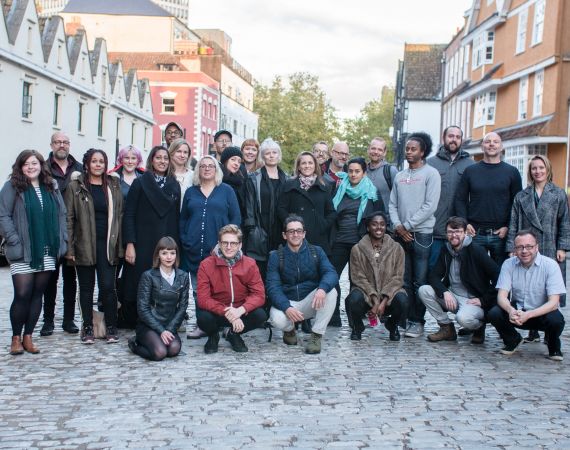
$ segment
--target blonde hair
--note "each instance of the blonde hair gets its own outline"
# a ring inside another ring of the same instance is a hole
[[[532,177],[531,170],[531,166],[533,161],[537,160],[541,160],[544,164],[547,171],[547,181],[552,183],[552,168],[551,164],[549,160],[546,156],[542,155],[533,155],[529,160],[527,167],[527,180],[529,185],[534,185],[534,181]]]
[[[197,166],[197,170],[194,170],[192,181],[193,186],[198,186],[201,184],[200,173],[200,166],[206,159],[210,160],[214,163],[215,167],[215,183],[217,187],[222,183],[223,177],[223,173],[220,165],[218,161],[211,155],[205,155],[198,161]]]

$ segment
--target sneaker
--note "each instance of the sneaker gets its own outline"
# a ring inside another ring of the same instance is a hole
[[[529,330],[529,331],[528,335],[523,339],[524,344],[525,343],[540,342],[540,336],[538,330]]]
[[[117,331],[116,327],[110,326],[106,328],[106,342],[109,343],[115,343],[119,341],[118,331]]]
[[[561,351],[559,350],[555,350],[557,351],[550,352],[548,358],[549,359],[553,361],[563,361],[563,355]]]
[[[307,343],[305,347],[305,353],[310,354],[317,354],[321,352],[321,343],[322,335],[312,332]]]
[[[40,336],[50,336],[53,334],[54,330],[54,324],[53,320],[45,320],[44,318],[44,323],[40,331]]]
[[[388,318],[384,323],[385,328],[389,331],[389,337],[390,341],[400,341],[400,334],[398,329],[398,325],[393,322],[391,318]]]
[[[294,329],[290,331],[284,331],[283,334],[283,342],[287,345],[297,345],[298,341],[296,333]]]
[[[409,337],[416,338],[422,335],[424,331],[424,327],[423,324],[410,321],[406,330],[404,334],[404,336]]]
[[[217,331],[216,333],[209,336],[207,341],[204,347],[204,351],[206,354],[210,354],[218,352],[219,334]]]
[[[438,331],[427,336],[428,341],[432,342],[447,341],[453,341],[457,340],[457,336],[454,325],[453,323],[448,323],[446,324],[439,324],[439,329]],[[407,332],[405,336],[408,336]]]
[[[230,344],[233,350],[240,353],[248,352],[248,348],[244,342],[240,334],[235,333],[232,331],[230,331],[227,336],[227,340]]]
[[[187,333],[187,339],[199,339],[207,336],[207,334],[198,327],[196,326],[195,328]]]
[[[93,327],[91,326],[83,326],[81,332],[81,343],[84,344],[93,344],[95,340],[94,337]]]
[[[522,337],[519,334],[515,342],[508,344],[507,344],[499,351],[504,355],[512,355],[518,348],[522,343],[523,341]]]

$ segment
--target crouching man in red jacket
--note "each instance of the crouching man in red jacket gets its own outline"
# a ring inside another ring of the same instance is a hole
[[[238,226],[231,224],[221,228],[218,233],[218,243],[212,251],[212,255],[202,261],[198,269],[197,286],[198,307],[196,312],[198,326],[209,336],[204,348],[206,354],[218,352],[219,332],[219,327],[230,327],[227,338],[233,350],[237,352],[247,352],[248,349],[243,340],[241,335],[262,325],[267,319],[267,315],[263,308],[265,301],[265,289],[255,260],[243,254],[241,250],[243,233]]]

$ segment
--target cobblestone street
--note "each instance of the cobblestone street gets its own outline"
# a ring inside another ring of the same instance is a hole
[[[129,353],[126,340],[132,333],[121,331],[121,343],[109,345],[99,340],[92,346],[82,346],[78,337],[62,333],[60,300],[54,336],[40,339],[41,318],[35,333],[42,354],[15,357],[8,354],[11,333],[8,313],[12,292],[9,270],[3,267],[0,271],[0,324],[2,348],[0,371],[0,394],[2,409],[0,424],[0,448],[192,448],[209,449],[268,448],[341,449],[373,448],[416,449],[443,448],[470,449],[570,448],[570,384],[568,367],[570,343],[566,329],[562,349],[568,357],[561,364],[546,359],[546,346],[541,343],[526,344],[510,358],[498,354],[501,343],[494,329],[487,328],[487,342],[481,347],[472,346],[466,337],[454,343],[430,344],[424,337],[416,339],[403,338],[399,343],[390,342],[382,325],[365,331],[362,342],[350,341],[347,323],[340,329],[328,329],[320,356],[305,355],[300,347],[285,347],[278,330],[269,344],[267,330],[258,330],[244,337],[250,353],[236,354],[223,339],[219,354],[205,355],[202,349],[205,340],[193,341],[183,340],[183,355],[154,364]],[[426,329],[431,332],[437,326],[430,317]]]

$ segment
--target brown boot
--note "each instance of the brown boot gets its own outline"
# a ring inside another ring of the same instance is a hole
[[[12,339],[10,350],[10,354],[13,355],[18,355],[23,354],[24,350],[24,349],[21,342],[21,337],[19,336],[13,336]]]
[[[471,339],[471,343],[476,345],[483,344],[485,341],[485,334],[486,324],[483,324],[479,329],[475,330],[474,331]]]
[[[22,342],[24,350],[28,352],[28,353],[35,354],[40,353],[40,350],[33,344],[31,335],[24,335],[23,338],[23,342]]]
[[[435,333],[428,335],[427,338],[430,342],[447,341],[455,341],[457,338],[456,330],[452,322],[448,324],[439,324],[440,327],[438,331]]]

